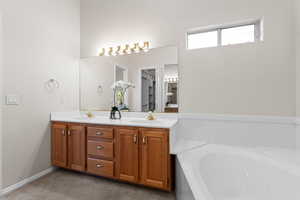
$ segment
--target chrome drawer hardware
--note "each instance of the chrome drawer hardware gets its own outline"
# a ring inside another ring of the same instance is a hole
[[[65,136],[65,130],[62,130],[62,135]]]

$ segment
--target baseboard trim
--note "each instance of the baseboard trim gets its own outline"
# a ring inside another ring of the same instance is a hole
[[[27,184],[28,184],[48,174],[52,172],[56,169],[55,167],[51,167],[34,175],[30,177],[26,178],[23,180],[17,183],[7,187],[1,190],[0,196],[3,196],[10,193],[11,192],[20,188]]]

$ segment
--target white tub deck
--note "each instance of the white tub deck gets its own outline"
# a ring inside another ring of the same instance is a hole
[[[186,151],[182,153],[178,154],[178,162],[181,168],[195,200],[280,200],[284,199],[293,200],[300,200],[300,194],[299,188],[300,182],[300,152],[288,149],[266,148],[246,148],[209,144],[201,147]],[[184,194],[179,200],[184,200]],[[180,183],[176,185],[180,188]]]

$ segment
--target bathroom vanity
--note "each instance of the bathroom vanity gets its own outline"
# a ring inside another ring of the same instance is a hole
[[[126,56],[99,56],[84,58],[80,60],[80,113],[51,114],[52,132],[52,164],[55,166],[87,173],[99,176],[146,186],[157,188],[162,190],[171,191],[173,183],[173,159],[172,154],[174,145],[169,140],[173,141],[174,131],[173,127],[177,123],[177,119],[172,118],[173,114],[166,114],[167,118],[152,121],[146,120],[144,112],[154,111],[158,113],[165,112],[166,107],[177,105],[177,110],[166,110],[168,112],[178,112],[177,90],[178,86],[178,58],[176,45],[151,49],[144,52],[136,53]],[[111,120],[108,113],[96,111],[110,109],[112,105],[115,112],[122,110],[122,120]],[[98,114],[94,117],[88,118],[83,116],[87,110]]]
[[[103,117],[92,120],[88,119],[79,119],[75,120],[59,118],[52,119],[52,164],[55,166],[87,173],[99,176],[146,186],[152,187],[168,191],[172,191],[173,181],[173,159],[170,153],[169,136],[171,128],[177,121],[170,121],[166,123],[148,123],[142,120],[110,120]]]

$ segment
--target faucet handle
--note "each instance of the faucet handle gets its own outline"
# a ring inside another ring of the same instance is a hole
[[[148,121],[149,120],[155,120],[155,118],[152,111],[150,111],[149,113],[148,111],[148,116],[146,117]]]

